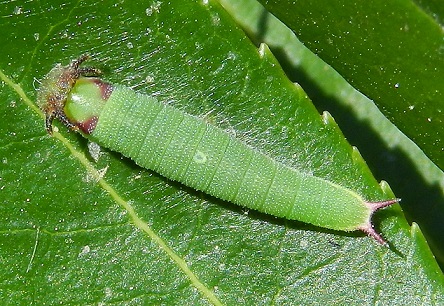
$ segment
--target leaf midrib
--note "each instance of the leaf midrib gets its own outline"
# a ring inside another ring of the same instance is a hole
[[[107,181],[101,177],[100,173],[82,152],[78,150],[72,145],[70,141],[57,131],[53,131],[53,137],[62,143],[69,151],[72,156],[77,159],[91,176],[97,179],[97,184],[109,194],[113,201],[127,211],[129,217],[134,225],[143,232],[159,246],[183,272],[190,281],[193,286],[206,298],[214,305],[224,305],[216,296],[213,291],[204,284],[189,267],[185,260],[176,253],[147,223],[138,216],[133,206],[128,203]],[[0,79],[9,87],[18,94],[22,101],[43,119],[45,116],[41,111],[28,97],[21,86],[13,82],[0,68]]]

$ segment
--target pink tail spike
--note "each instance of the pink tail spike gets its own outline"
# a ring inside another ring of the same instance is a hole
[[[380,234],[375,231],[372,224],[370,220],[369,220],[367,224],[360,227],[359,230],[361,230],[367,234],[368,236],[372,237],[383,246],[388,246],[388,243],[382,238]],[[377,210],[391,205],[395,203],[398,203],[401,199],[397,198],[396,199],[374,202],[365,202],[365,203],[369,208],[371,210],[371,214],[372,214]]]
[[[388,243],[384,240],[380,234],[376,232],[371,224],[368,224],[370,225],[364,227],[358,228],[367,234],[368,236],[372,237],[379,243],[384,246],[388,246]]]
[[[372,210],[373,212],[379,209],[392,205],[392,204],[400,202],[401,200],[400,198],[396,198],[396,199],[387,200],[383,201],[373,202],[366,202],[367,206],[369,206]]]

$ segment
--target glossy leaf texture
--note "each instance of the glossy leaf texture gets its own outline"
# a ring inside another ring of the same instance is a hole
[[[333,116],[350,143],[356,145],[376,176],[386,179],[396,194],[402,198],[401,205],[410,222],[418,222],[442,268],[444,261],[444,241],[441,234],[444,230],[443,220],[444,216],[444,173],[409,139],[392,124],[377,108],[373,102],[346,82],[343,77],[301,43],[293,32],[255,0],[232,1],[224,0],[223,5],[243,28],[253,41],[262,41],[268,44],[278,59],[289,78],[302,86],[319,111],[328,110]]]
[[[442,25],[442,8],[433,1],[407,1],[401,0],[388,2],[381,0],[369,2],[365,1],[337,1],[325,3],[325,1],[291,1],[261,0],[265,7],[289,27],[305,45],[335,69],[351,84],[376,103],[381,110],[392,122],[418,145],[437,166],[444,170],[444,54],[443,49],[444,33]]]
[[[359,233],[333,232],[252,212],[207,196],[137,166],[117,153],[103,150],[97,154],[98,162],[93,161],[86,140],[56,123],[58,131],[51,137],[45,133],[43,117],[34,104],[38,82],[57,62],[65,63],[87,52],[94,56],[92,63],[100,67],[109,81],[129,86],[213,122],[255,147],[290,165],[349,187],[361,193],[371,201],[393,196],[386,184],[382,191],[359,154],[347,143],[331,116],[321,116],[300,87],[290,82],[274,57],[265,45],[257,49],[218,3],[170,1],[143,2],[123,1],[113,5],[84,2],[54,1],[50,4],[6,2],[2,5],[0,24],[5,33],[0,38],[2,56],[0,60],[2,135],[0,142],[0,193],[3,201],[0,207],[0,297],[2,304],[97,304],[248,304],[252,305],[345,302],[403,304],[407,299],[417,303],[442,303],[443,277],[418,227],[408,225],[398,206],[378,212],[374,219],[377,228],[391,244],[391,248],[385,248]]]

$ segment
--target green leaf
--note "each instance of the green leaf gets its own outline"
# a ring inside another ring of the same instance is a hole
[[[401,206],[411,222],[417,222],[420,226],[430,244],[435,255],[443,267],[444,261],[444,241],[441,234],[444,230],[443,220],[444,216],[444,173],[424,155],[421,150],[382,115],[373,102],[349,85],[339,74],[303,45],[289,29],[254,0],[235,1],[223,0],[224,6],[242,26],[254,41],[265,41],[277,56],[290,79],[301,84],[320,112],[326,110],[332,113],[349,142],[357,146],[375,175],[389,181],[391,186],[398,196],[402,198]]]
[[[0,208],[0,250],[1,266],[0,299],[3,304],[99,304],[277,304],[360,303],[403,304],[406,300],[428,304],[442,302],[443,277],[418,228],[409,226],[397,205],[377,213],[374,219],[377,227],[393,246],[388,250],[359,233],[333,232],[252,212],[207,196],[139,167],[115,152],[103,151],[97,162],[92,163],[85,139],[58,124],[59,130],[52,138],[46,134],[42,115],[34,106],[36,82],[58,62],[65,64],[86,51],[94,56],[94,63],[106,71],[105,78],[114,83],[124,84],[195,114],[231,131],[246,142],[288,164],[337,182],[361,193],[371,201],[393,196],[388,187],[380,188],[357,151],[352,149],[328,113],[321,117],[300,87],[290,82],[265,45],[257,50],[224,10],[214,3],[180,1],[136,3],[128,1],[113,5],[54,1],[50,4],[31,2],[18,7],[16,1],[3,4],[0,24],[5,33],[0,38],[2,56],[0,60],[2,132],[0,147],[0,192],[3,202]]]
[[[444,77],[443,28],[439,21],[442,16],[439,9],[432,13],[436,6],[433,1],[422,1],[420,5],[414,1],[346,1],[305,1],[299,2],[291,1],[261,0],[265,7],[289,27],[305,45],[334,68],[356,88],[373,100],[389,119],[417,144],[440,168],[444,170],[444,109],[443,105],[444,97],[443,83]]]

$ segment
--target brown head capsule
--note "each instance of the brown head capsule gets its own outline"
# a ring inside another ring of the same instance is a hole
[[[45,76],[38,91],[37,103],[46,116],[46,129],[49,134],[52,134],[52,122],[55,118],[59,120],[70,129],[76,130],[78,129],[77,125],[69,120],[66,116],[63,109],[69,93],[76,82],[81,76],[96,76],[101,74],[101,70],[91,67],[87,67],[79,68],[80,65],[89,58],[89,55],[85,54],[72,61],[69,65],[65,66],[58,64]]]

